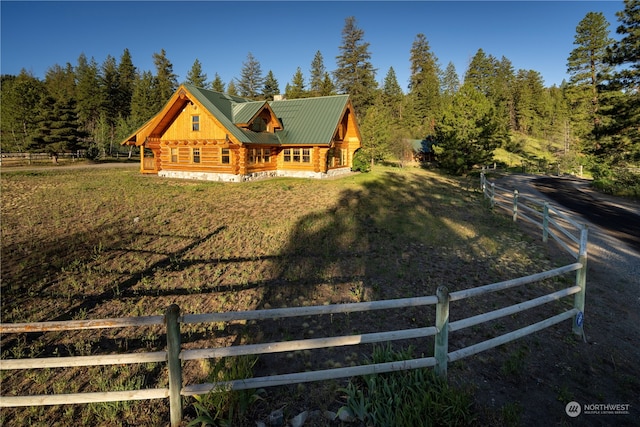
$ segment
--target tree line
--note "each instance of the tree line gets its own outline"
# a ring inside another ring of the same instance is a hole
[[[520,147],[513,135],[520,134],[560,143],[566,148],[561,155],[579,156],[598,174],[605,175],[617,166],[638,163],[640,159],[639,122],[639,82],[640,66],[637,53],[640,49],[639,0],[625,0],[624,9],[618,13],[620,41],[614,41],[608,34],[609,24],[602,13],[590,11],[577,26],[573,51],[569,52],[566,67],[571,80],[547,88],[540,73],[534,70],[515,70],[508,57],[497,58],[479,49],[461,77],[451,61],[443,68],[424,34],[417,34],[409,50],[410,76],[406,94],[398,83],[393,67],[389,68],[381,82],[376,81],[378,71],[371,62],[370,46],[353,16],[345,19],[335,70],[327,71],[321,51],[316,52],[306,78],[300,66],[282,91],[271,69],[264,75],[258,60],[249,52],[238,77],[225,84],[216,72],[211,81],[196,58],[184,82],[216,91],[253,99],[269,100],[281,93],[288,99],[349,93],[364,137],[361,154],[371,163],[391,156],[402,159],[412,150],[407,141],[420,138],[431,141],[431,148],[441,166],[453,173],[466,173],[475,165],[492,161],[493,150],[499,146],[516,153]],[[82,53],[75,64],[52,65],[42,81],[22,69],[18,76],[2,75],[2,97],[1,126],[3,151],[48,151],[52,153],[83,148],[96,153],[113,152],[119,143],[158,112],[178,87],[178,79],[164,50],[153,54],[155,72],[138,70],[126,48],[118,60],[110,55],[100,64]]]

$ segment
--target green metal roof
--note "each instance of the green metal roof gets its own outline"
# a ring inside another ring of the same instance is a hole
[[[265,105],[265,101],[255,101],[257,102],[234,103],[232,107],[233,117],[233,122],[237,124],[240,123],[248,123],[251,118]]]
[[[283,125],[283,130],[279,132],[282,144],[329,144],[332,140],[337,127],[341,119],[348,101],[348,95],[332,96],[276,101],[269,102],[272,109]]]
[[[348,101],[348,95],[342,95],[289,100],[273,101],[268,103],[283,125],[283,130],[273,133],[255,132],[237,127],[236,124],[246,123],[265,105],[265,101],[254,101],[204,89],[186,83],[184,86],[235,138],[244,143],[249,143],[270,145],[287,144],[330,144],[336,129],[341,119]]]

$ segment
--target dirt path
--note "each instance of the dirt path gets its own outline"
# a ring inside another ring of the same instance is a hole
[[[522,194],[546,200],[563,209],[577,221],[589,225],[589,260],[585,314],[586,343],[580,342],[570,343],[551,340],[541,356],[546,367],[532,366],[527,376],[529,380],[537,382],[534,386],[525,379],[511,397],[519,396],[523,411],[522,422],[526,425],[637,425],[640,421],[640,265],[640,203],[607,196],[590,189],[588,181],[575,179],[513,175],[497,179],[497,184],[505,188],[516,189]],[[602,407],[586,406],[596,404],[617,404],[628,405],[628,414],[608,415],[593,413],[583,413],[574,418],[568,417],[564,410],[568,401],[579,402],[585,410],[589,408],[602,411]]]
[[[96,168],[135,168],[140,166],[139,161],[115,162],[91,163],[84,161],[76,163],[62,163],[58,165],[19,166],[0,166],[0,173],[20,171],[38,171],[59,170]]]

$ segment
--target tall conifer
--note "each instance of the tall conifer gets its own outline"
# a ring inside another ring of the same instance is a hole
[[[241,70],[241,77],[237,82],[238,89],[240,96],[253,99],[257,99],[263,91],[264,81],[260,64],[250,51],[249,52]]]
[[[202,66],[199,60],[196,58],[192,66],[187,75],[186,83],[191,84],[197,87],[208,89],[210,84],[207,81],[207,74],[203,73]]]
[[[369,50],[369,43],[364,41],[364,31],[357,26],[355,17],[351,16],[345,19],[345,25],[342,31],[342,43],[339,48],[340,54],[336,57],[337,68],[334,72],[335,83],[339,92],[349,94],[357,115],[359,116],[373,104],[377,85],[375,78],[376,71],[371,62],[371,54]]]

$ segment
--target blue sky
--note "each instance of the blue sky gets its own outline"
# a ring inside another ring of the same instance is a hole
[[[23,67],[41,79],[52,65],[76,64],[81,52],[101,64],[109,54],[118,60],[127,47],[137,69],[154,71],[152,55],[164,48],[181,83],[195,60],[199,59],[210,81],[218,73],[225,83],[238,77],[249,52],[259,61],[264,75],[272,69],[282,92],[299,66],[308,81],[310,65],[317,50],[322,53],[327,71],[334,71],[346,16],[355,16],[358,27],[364,30],[364,40],[370,43],[371,60],[377,71],[376,80],[382,82],[390,67],[394,68],[400,85],[406,91],[409,74],[411,46],[418,33],[424,33],[443,70],[452,61],[461,80],[470,61],[479,48],[498,58],[506,56],[516,69],[531,69],[541,72],[546,86],[558,85],[566,78],[566,60],[573,47],[576,26],[588,12],[602,12],[610,25],[610,36],[618,39],[616,12],[624,9],[623,1],[358,1],[352,2],[330,1],[319,2],[285,1],[281,2],[217,1],[182,2],[168,1],[75,1],[15,2],[2,0],[0,4],[1,26],[0,73],[17,75]]]

